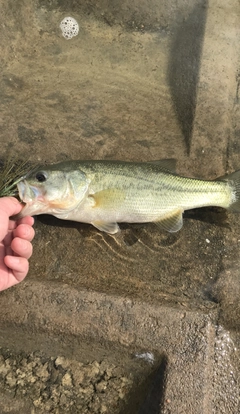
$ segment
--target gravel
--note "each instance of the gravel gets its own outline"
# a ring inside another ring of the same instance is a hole
[[[5,348],[0,348],[0,391],[15,398],[24,399],[31,408],[31,414],[44,413],[73,413],[90,414],[118,413],[123,410],[127,403],[129,392],[133,384],[133,378],[130,372],[126,377],[120,367],[109,363],[105,360],[99,361],[93,361],[89,363],[83,363],[60,356],[56,357],[48,357],[40,352],[36,352],[29,354],[16,354]]]

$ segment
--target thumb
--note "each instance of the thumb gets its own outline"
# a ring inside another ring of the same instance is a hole
[[[1,198],[0,199],[0,214],[3,213],[4,213],[9,217],[13,216],[17,214],[21,211],[22,207],[21,203],[15,198],[13,197],[3,197]]]
[[[21,211],[22,207],[21,203],[15,198],[13,197],[2,197],[4,198],[0,198],[0,242],[2,241],[8,232],[9,224],[9,217],[19,213]]]

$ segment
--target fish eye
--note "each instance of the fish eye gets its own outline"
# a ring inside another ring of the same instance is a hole
[[[37,181],[41,182],[45,182],[47,179],[47,174],[44,172],[37,172],[36,177]]]

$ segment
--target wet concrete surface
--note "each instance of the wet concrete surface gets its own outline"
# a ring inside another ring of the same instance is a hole
[[[2,413],[150,413],[239,413],[239,349],[240,345],[239,264],[240,232],[239,217],[213,208],[190,211],[185,216],[183,229],[177,234],[162,233],[155,225],[121,225],[121,232],[115,236],[105,235],[89,225],[61,221],[48,216],[37,217],[35,225],[34,251],[27,279],[18,286],[1,293],[0,385]],[[11,152],[35,162],[53,162],[68,159],[115,159],[145,161],[164,158],[177,158],[179,174],[211,179],[239,169],[239,4],[235,1],[155,2],[144,2],[108,2],[40,1],[10,1],[2,5],[0,103],[2,157]],[[79,22],[79,35],[69,41],[62,37],[59,24],[69,14]],[[154,357],[153,362],[136,357],[148,353]],[[81,383],[75,378],[75,372],[82,372]]]

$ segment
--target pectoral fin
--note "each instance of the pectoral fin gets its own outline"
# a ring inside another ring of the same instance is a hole
[[[94,200],[94,203],[93,208],[101,208],[105,209],[110,208],[116,208],[118,207],[124,202],[125,198],[125,193],[123,190],[112,188],[114,189],[107,189],[97,192],[88,196]]]
[[[117,210],[125,200],[125,192],[119,189],[111,188],[113,189],[107,189],[97,192],[88,196],[92,198],[93,202],[92,209],[97,208],[103,210]],[[115,222],[108,222],[97,220],[91,223],[91,224],[100,230],[110,234],[116,234],[119,230],[119,225]]]
[[[112,223],[100,221],[94,221],[96,222],[92,222],[91,224],[101,231],[103,231],[110,234],[115,234],[120,230],[119,227],[117,223]]]
[[[176,232],[180,230],[182,228],[183,224],[183,216],[182,218],[183,211],[182,209],[178,209],[171,212],[166,215],[161,217],[156,223],[156,225],[162,229],[166,230],[170,232]]]

